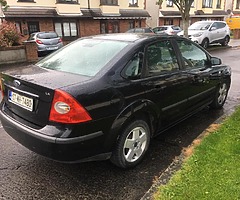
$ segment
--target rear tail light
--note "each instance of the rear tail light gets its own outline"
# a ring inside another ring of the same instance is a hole
[[[41,44],[42,44],[44,43],[40,40],[38,39],[37,38],[36,43]]]
[[[49,120],[54,122],[67,123],[69,124],[78,123],[84,122],[92,120],[92,119],[88,113],[79,102],[78,102],[69,94],[63,91],[56,89],[58,90],[55,90],[54,98],[53,99],[50,113]]]
[[[62,43],[62,39],[60,38],[58,42],[61,43]]]

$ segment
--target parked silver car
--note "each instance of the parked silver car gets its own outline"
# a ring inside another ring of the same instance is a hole
[[[181,31],[183,30],[178,26],[174,25],[163,25],[165,26],[160,26],[153,28],[153,31],[157,34],[164,34],[171,35],[175,35]]]
[[[202,47],[206,48],[210,45],[208,44],[214,44],[219,43],[223,46],[227,46],[230,40],[230,30],[228,26],[225,21],[200,21],[193,23],[188,29],[188,35],[191,40],[201,45]],[[183,36],[183,31],[177,34],[180,36]]]
[[[56,34],[58,33],[52,32],[37,32],[33,33],[29,36],[28,41],[35,41],[37,45],[38,50],[38,54],[41,55],[44,53],[46,53],[45,54],[59,49],[64,46],[63,45],[62,39]]]

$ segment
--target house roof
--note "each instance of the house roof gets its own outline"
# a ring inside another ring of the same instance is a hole
[[[92,9],[83,9],[79,10],[79,13],[68,15],[70,14],[59,14],[56,9],[57,8],[51,7],[11,7],[4,11],[5,18],[14,18],[18,17],[25,18],[45,18],[70,17],[74,17],[100,19],[144,19],[150,17],[149,13],[145,10],[135,9],[121,9],[119,10],[119,14],[103,13],[100,8]]]
[[[9,18],[20,17],[26,18],[31,17],[36,17],[40,18],[42,17],[46,18],[51,17],[56,17],[58,15],[56,9],[54,8],[47,8],[25,7],[9,7],[4,13],[5,17]]]
[[[213,16],[222,17],[228,14],[227,13],[227,12],[223,10],[213,10],[212,13],[206,13],[202,10],[196,10],[193,15],[190,16],[193,17],[204,17]],[[160,11],[161,16],[159,17],[181,17],[181,15],[180,11]]]
[[[81,11],[83,15],[83,17],[92,17],[95,19],[137,19],[146,18],[150,17],[149,13],[145,10],[135,9],[121,9],[119,10],[119,14],[109,13],[108,14],[102,13],[101,9],[81,9]]]

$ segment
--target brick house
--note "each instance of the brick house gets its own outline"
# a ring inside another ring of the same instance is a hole
[[[14,22],[19,31],[23,36],[25,40],[31,33],[39,31],[56,31],[62,38],[66,42],[74,40],[80,37],[103,33],[107,33],[124,32],[131,28],[136,27],[146,26],[146,19],[151,15],[144,9],[145,5],[145,0],[6,0],[9,7],[0,17],[5,20]]]
[[[177,25],[182,27],[182,20],[180,12],[177,7],[173,4],[173,0],[163,0],[161,5],[156,9],[156,1],[153,2],[152,0],[146,0],[147,7],[147,11],[149,12],[152,17],[147,20],[149,24],[154,22],[155,26],[168,25],[173,25],[171,24]],[[194,0],[192,7],[190,10],[190,24],[191,24],[197,21],[206,20],[224,20],[227,15],[226,9],[225,6],[225,1],[227,0]],[[149,8],[148,4],[152,4],[151,8],[150,6]],[[156,16],[155,18],[153,17]]]

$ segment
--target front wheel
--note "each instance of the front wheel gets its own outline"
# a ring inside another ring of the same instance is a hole
[[[124,168],[128,168],[136,166],[143,158],[149,146],[150,140],[150,130],[148,124],[143,120],[135,120],[126,126],[117,142],[115,149],[112,154],[111,158],[111,162],[119,167]]]
[[[222,82],[218,88],[213,101],[210,105],[212,108],[218,108],[216,109],[223,107],[224,104],[226,100],[229,88],[229,85],[225,82],[223,82],[223,84]]]
[[[201,45],[204,49],[208,48],[209,44],[209,40],[206,38],[202,41]]]

